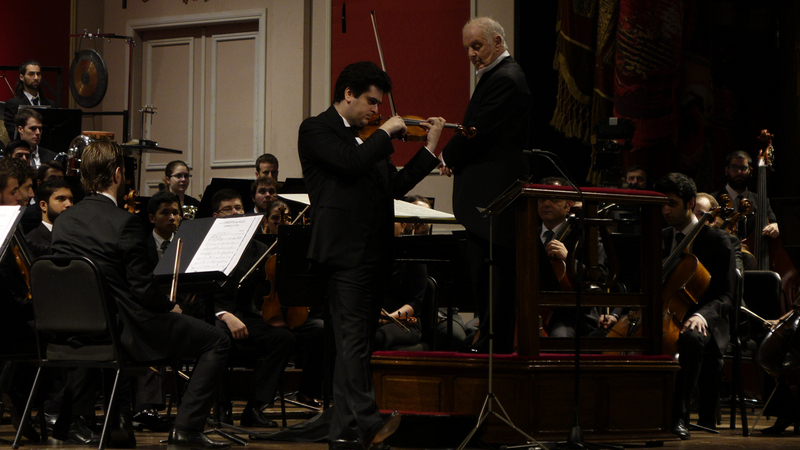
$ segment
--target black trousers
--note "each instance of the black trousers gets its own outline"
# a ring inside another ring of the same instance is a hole
[[[480,337],[479,346],[488,345],[489,321],[492,312],[494,316],[494,348],[496,353],[513,353],[513,347],[516,315],[515,311],[516,275],[516,249],[494,245],[492,257],[494,262],[492,273],[492,295],[493,311],[489,312],[489,281],[490,267],[489,260],[490,250],[489,241],[483,239],[474,233],[468,232],[467,237],[467,254],[471,278],[475,289],[480,319]]]
[[[265,322],[261,316],[253,314],[248,314],[237,317],[247,326],[249,337],[243,340],[232,340],[234,348],[230,355],[236,359],[252,357],[256,358],[253,362],[255,367],[254,378],[249,400],[253,400],[265,404],[272,402],[281,376],[284,371],[289,355],[295,345],[295,338],[289,329],[271,326]],[[226,370],[219,396],[220,402],[230,402],[230,372]],[[230,336],[230,331],[224,322],[216,320],[217,327]],[[234,361],[236,365],[243,361]]]
[[[323,395],[323,384],[326,368],[330,376],[332,371],[325,366],[325,337],[324,319],[320,317],[310,316],[302,325],[295,327],[292,332],[296,338],[298,359],[295,361],[302,366],[302,370],[299,388],[299,392],[314,399],[321,399]],[[333,346],[330,346],[332,352]]]
[[[699,414],[699,422],[712,423],[716,420],[716,408],[719,396],[719,386],[723,364],[722,355],[710,329],[706,329],[708,335],[704,336],[695,330],[688,330],[680,334],[678,341],[678,346],[680,369],[677,375],[673,403],[673,414],[674,418],[686,417],[692,392],[697,384],[699,395],[698,399]]]
[[[383,290],[390,278],[390,265],[374,261],[362,263],[358,268],[342,270],[326,270],[327,293],[336,346],[336,357],[333,382],[334,414],[329,433],[330,439],[364,439],[365,433],[382,422],[379,410],[376,404],[370,364],[371,350],[379,315]]]

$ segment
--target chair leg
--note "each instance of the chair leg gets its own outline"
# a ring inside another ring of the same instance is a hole
[[[42,369],[42,366],[40,365],[37,371],[32,388],[24,409],[22,413],[21,417],[27,418],[30,413],[30,410],[33,399],[35,397],[39,382]],[[12,447],[14,449],[18,449],[22,434],[23,426],[21,425],[18,429]]]
[[[98,450],[102,450],[105,448],[107,437],[108,426],[111,416],[114,400],[116,396],[116,392],[121,371],[121,368],[117,368],[114,381],[109,399],[107,408],[105,414],[101,437],[99,447],[98,445]]]
[[[281,409],[282,424],[283,428],[287,428],[287,419],[285,401],[284,397],[283,380],[283,373],[279,380],[279,385],[278,385]]]

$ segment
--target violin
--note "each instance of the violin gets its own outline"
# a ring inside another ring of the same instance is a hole
[[[128,193],[122,198],[125,202],[125,209],[131,213],[137,214],[141,211],[136,207],[141,203],[137,200],[139,196],[136,190],[130,189]]]
[[[392,136],[404,141],[415,142],[423,142],[427,140],[427,129],[420,126],[421,123],[428,122],[424,118],[412,115],[402,116],[404,122],[408,128],[405,134],[401,136]],[[387,120],[377,114],[370,118],[369,123],[358,132],[361,139],[365,140],[370,136]],[[380,41],[377,25],[376,13],[373,9],[370,13],[382,70],[387,72]],[[468,138],[474,137],[477,133],[476,127],[465,128],[462,124],[455,124],[445,123],[444,128],[453,129],[462,134]],[[388,91],[387,95],[392,116],[398,116],[392,93]]]
[[[768,331],[762,342],[758,352],[758,363],[771,375],[777,378],[790,372],[800,369],[800,334],[798,330],[800,326],[800,307],[796,302],[791,312],[786,314],[778,323]]]
[[[14,258],[21,275],[25,281],[27,288],[27,292],[25,296],[28,303],[32,298],[31,293],[30,268],[32,263],[25,248],[23,248],[24,238],[21,237],[21,233],[18,228],[13,235],[13,239],[14,243],[12,247]]]

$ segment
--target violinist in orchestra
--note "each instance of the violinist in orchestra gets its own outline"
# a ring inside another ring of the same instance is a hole
[[[708,286],[695,304],[690,305],[677,339],[677,356],[680,366],[675,385],[673,404],[673,432],[683,439],[690,437],[687,425],[690,396],[698,385],[699,425],[709,428],[716,428],[716,412],[724,353],[729,340],[729,319],[734,292],[736,267],[734,251],[726,232],[715,228],[703,226],[697,233],[696,238],[687,246],[687,251],[696,257],[711,277]],[[696,201],[696,187],[692,180],[680,173],[671,173],[661,178],[654,186],[654,190],[664,194],[670,202],[662,207],[662,215],[669,227],[663,230],[663,255],[666,259],[676,249],[681,250],[683,238],[693,232],[699,221],[693,212]]]
[[[149,220],[153,225],[153,229],[147,238],[147,248],[148,258],[154,269],[172,241],[177,230],[180,225],[183,216],[181,213],[179,198],[173,193],[166,191],[162,191],[155,194],[148,202],[147,207]]]
[[[753,206],[753,213],[761,207],[766,208],[768,223],[760,232],[764,236],[779,238],[780,231],[777,219],[770,205],[769,200],[765,197],[766,205],[758,205],[757,193],[749,190],[748,185],[754,170],[752,157],[746,151],[734,151],[727,156],[727,162],[724,170],[727,182],[724,188],[712,194],[718,201],[722,194],[728,194],[733,202],[734,210],[739,211],[741,200],[748,199]],[[752,216],[745,219],[746,227],[740,226],[739,235],[741,239],[752,235],[757,221]]]
[[[152,270],[147,258],[144,226],[139,218],[118,206],[125,193],[125,168],[123,151],[115,142],[97,141],[89,144],[83,151],[81,161],[81,179],[87,197],[60,215],[53,228],[52,249],[55,255],[78,255],[90,258],[105,275],[108,295],[116,301],[118,319],[121,324],[121,345],[134,360],[149,361],[184,357],[197,357],[191,380],[188,384],[168,440],[169,446],[208,449],[228,448],[230,444],[210,440],[203,432],[211,409],[215,402],[217,388],[226,369],[230,341],[224,332],[205,322],[182,314],[182,309],[165,295],[154,282]],[[93,413],[96,398],[89,394],[81,405],[63,405],[52,435],[67,438],[85,438],[86,443],[96,441],[92,434],[84,435],[85,425],[79,415]],[[130,413],[129,380],[120,380],[119,410],[110,412],[111,445],[131,447],[136,445]],[[90,377],[82,377],[64,398],[70,399],[77,392],[99,384]]]
[[[33,313],[32,304],[28,296],[29,290],[28,284],[18,264],[12,247],[13,243],[9,242],[8,248],[0,264],[0,336],[0,350],[4,354],[36,354],[36,338],[33,327]],[[0,206],[19,206],[21,202],[19,190],[19,180],[27,176],[31,167],[17,158],[5,158],[0,161]],[[21,412],[25,406],[26,390],[30,388],[29,381],[18,375],[11,380],[11,386],[8,392],[12,404],[6,406]],[[23,435],[30,440],[38,442],[39,438],[38,434],[30,425],[30,418],[25,418]],[[15,421],[14,426],[17,427],[21,424]]]
[[[489,223],[477,209],[486,207],[516,180],[525,178],[528,173],[528,164],[523,154],[526,143],[529,110],[533,100],[523,70],[507,50],[504,30],[500,23],[488,17],[480,17],[470,21],[462,28],[462,42],[466,53],[476,72],[476,84],[462,123],[463,127],[475,127],[477,133],[472,139],[462,134],[454,135],[442,151],[443,173],[454,175],[452,206],[456,219],[467,229],[467,256],[474,290],[477,296],[480,321],[480,339],[469,351],[488,353],[489,317]],[[512,354],[515,328],[516,274],[515,216],[514,208],[508,208],[493,219],[492,275],[494,324],[494,352]]]
[[[255,180],[251,185],[250,195],[254,203],[254,213],[261,214],[267,214],[270,204],[276,200],[277,200],[277,184],[274,179],[268,176],[262,176]],[[265,218],[261,225],[261,232],[267,234],[267,219],[265,215]]]
[[[394,218],[393,199],[402,197],[440,164],[436,150],[445,119],[433,116],[420,124],[427,132],[427,142],[400,171],[391,162],[393,135],[407,132],[404,120],[398,116],[389,118],[367,138],[357,137],[354,132],[368,124],[392,86],[389,76],[372,62],[358,62],[347,66],[339,75],[334,88],[333,105],[317,116],[304,120],[299,129],[298,152],[309,194],[312,226],[308,256],[314,270],[324,277],[336,346],[336,362],[333,380],[334,414],[329,432],[330,449],[363,449],[381,443],[398,428],[400,416],[396,413],[384,422],[375,401],[370,364],[371,349],[385,288],[391,275],[391,248]]]
[[[576,257],[574,268],[567,268],[569,252],[574,248],[578,238],[577,234],[572,232],[568,217],[573,201],[562,199],[538,198],[537,209],[540,221],[539,232],[541,242],[540,251],[540,282],[543,290],[557,291],[566,289],[563,284],[568,270],[584,270],[584,266]],[[583,308],[579,319],[574,308],[559,307],[554,309],[547,324],[549,337],[574,337],[577,329],[580,335],[587,335],[598,327],[600,316],[596,308]],[[599,272],[597,281],[607,275],[606,256],[602,243],[598,241],[597,248],[598,260],[596,268]],[[540,184],[563,186],[569,186],[566,180],[556,177],[550,177],[540,180]],[[613,314],[603,315],[603,326],[611,328],[619,317],[619,313],[615,310]],[[584,278],[588,280],[588,275]]]
[[[202,296],[204,301],[213,301],[217,328],[223,331],[233,339],[235,355],[250,355],[256,367],[247,403],[241,417],[241,427],[278,427],[277,423],[263,414],[263,409],[273,401],[280,377],[284,370],[291,351],[295,345],[295,339],[290,329],[269,325],[263,318],[260,311],[264,298],[256,295],[258,283],[265,278],[261,268],[241,283],[228,283],[219,291],[213,294]],[[213,217],[222,218],[244,215],[241,195],[233,189],[221,189],[212,198]],[[230,279],[240,280],[267,250],[267,246],[253,239],[246,249]],[[217,406],[223,423],[231,424],[232,404],[230,390],[230,372],[226,371],[219,394]]]
[[[291,211],[286,203],[280,200],[274,200],[268,205],[266,212],[266,221],[265,234],[278,234],[278,228],[282,225],[290,224],[291,222],[290,216]]]
[[[255,166],[256,170],[255,174],[257,179],[263,177],[271,177],[277,184],[279,169],[279,163],[277,158],[273,155],[269,153],[265,153],[256,160]]]

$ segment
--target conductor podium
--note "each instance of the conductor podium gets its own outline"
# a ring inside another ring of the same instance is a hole
[[[540,307],[567,307],[576,305],[576,292],[545,292],[540,289],[537,198],[582,200],[586,219],[586,251],[580,256],[587,264],[598,255],[593,254],[603,222],[597,219],[601,205],[618,204],[640,208],[642,218],[640,244],[635,260],[619,261],[620,271],[637,266],[639,273],[638,292],[582,292],[581,304],[585,307],[623,307],[642,310],[642,336],[627,338],[581,337],[579,418],[586,438],[595,441],[642,442],[673,440],[671,417],[674,378],[679,367],[670,355],[661,355],[662,341],[661,256],[661,205],[668,203],[665,196],[654,192],[593,188],[585,189],[582,196],[569,188],[558,186],[526,185],[516,201],[517,231],[517,319],[518,353],[495,356],[494,373],[496,393],[516,425],[523,431],[542,441],[564,440],[573,424],[574,356],[573,339],[540,337]],[[377,402],[380,409],[414,411],[424,414],[441,413],[478,414],[485,392],[488,358],[484,355],[443,352],[375,352],[372,360]],[[520,435],[498,421],[490,419],[483,428],[482,439],[487,442],[510,444],[521,443]],[[630,352],[622,355],[605,355],[603,351]]]

